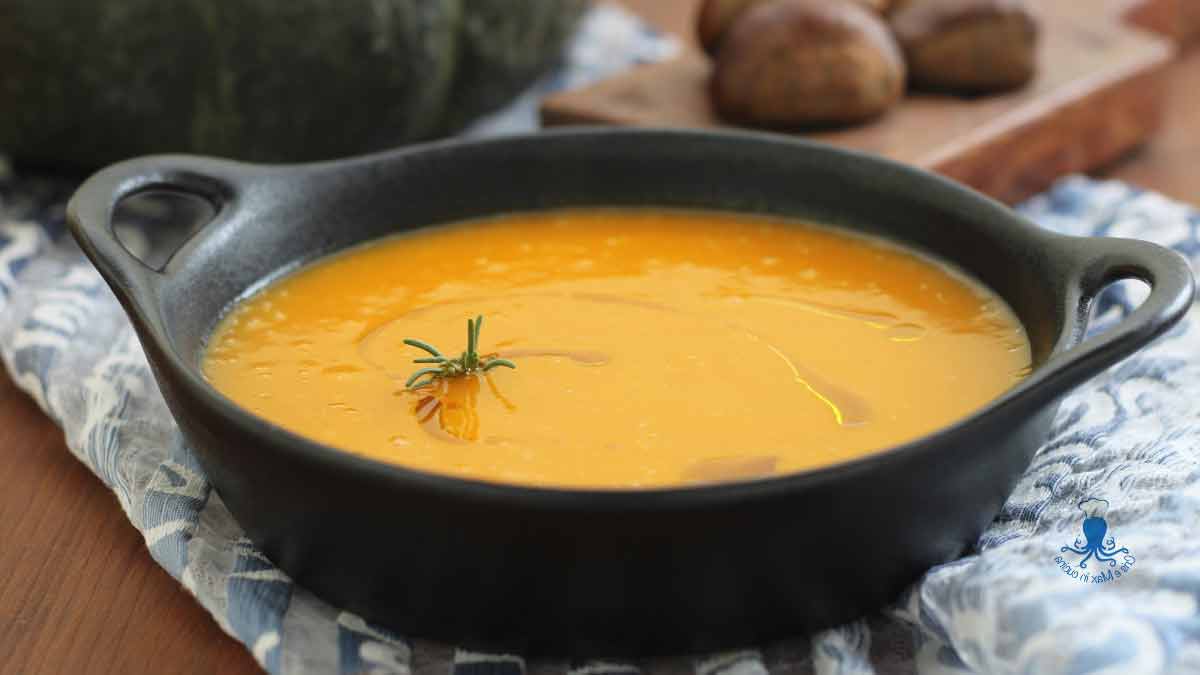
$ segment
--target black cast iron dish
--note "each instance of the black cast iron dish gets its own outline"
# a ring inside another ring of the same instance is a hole
[[[1041,231],[999,204],[930,174],[872,157],[777,136],[656,131],[582,130],[477,142],[447,142],[338,162],[284,167],[258,166],[185,156],[154,157],[121,163],[93,176],[68,207],[72,231],[129,312],[171,409],[218,491],[251,539],[297,581],[331,602],[410,635],[430,636],[474,646],[538,653],[630,654],[751,644],[841,623],[889,602],[931,566],[963,554],[994,516],[1045,436],[1063,394],[1136,350],[1176,322],[1190,306],[1194,285],[1186,262],[1174,253],[1140,241],[1064,237]],[[976,414],[942,431],[869,457],[817,471],[731,484],[646,490],[560,490],[492,484],[433,475],[363,459],[299,437],[239,408],[209,386],[199,370],[205,339],[224,309],[274,274],[354,244],[414,227],[505,212],[577,205],[643,205],[728,209],[802,217],[884,235],[955,262],[1001,294],[1019,315],[1032,341],[1036,366],[1027,380]],[[157,271],[133,258],[112,234],[111,215],[120,200],[154,188],[197,194],[216,206],[216,216]],[[1092,299],[1109,281],[1140,278],[1154,287],[1149,299],[1119,326],[1081,345]]]

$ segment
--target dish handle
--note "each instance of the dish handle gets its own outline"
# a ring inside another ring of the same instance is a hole
[[[123,200],[148,191],[162,191],[186,194],[201,198],[213,207],[213,216],[198,229],[203,229],[229,216],[232,206],[255,173],[262,172],[259,167],[232,161],[184,155],[162,155],[129,160],[103,169],[86,180],[73,195],[67,206],[67,218],[71,231],[81,247],[114,288],[126,289],[135,294],[155,291],[168,273],[152,267],[129,251],[117,236],[113,226],[113,214]]]
[[[1070,278],[1071,290],[1068,294],[1066,311],[1072,327],[1062,338],[1047,366],[1066,388],[1072,388],[1124,359],[1167,331],[1185,315],[1193,301],[1195,283],[1188,261],[1176,252],[1143,240],[1105,237],[1062,237],[1065,253],[1074,263]],[[1150,293],[1143,303],[1118,323],[1101,334],[1085,338],[1093,301],[1108,286],[1115,282],[1137,278],[1150,286]]]

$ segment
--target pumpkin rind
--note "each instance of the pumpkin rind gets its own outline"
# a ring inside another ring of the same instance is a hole
[[[519,89],[555,54],[577,11],[578,0],[544,0],[528,4],[464,0],[253,0],[117,0],[81,3],[70,0],[8,0],[0,6],[0,151],[29,163],[92,167],[137,155],[162,152],[204,153],[257,161],[303,161],[355,154],[444,133]],[[484,34],[493,29],[470,17],[494,17],[501,3],[512,16],[501,24],[517,28],[495,31],[496,40],[521,44],[480,49]],[[491,69],[469,64],[497,53],[517,55]],[[528,40],[521,27],[554,26]],[[501,87],[486,80],[499,72],[508,73]],[[461,82],[455,82],[460,60],[467,65]]]
[[[552,65],[553,58],[561,52],[577,21],[587,6],[586,0],[521,0],[519,11],[512,0],[464,0],[459,55],[454,86],[447,111],[447,128],[452,131],[466,124],[479,115],[494,111],[520,92]]]

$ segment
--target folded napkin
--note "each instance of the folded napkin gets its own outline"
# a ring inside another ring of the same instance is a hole
[[[11,376],[63,430],[71,452],[113,491],[132,524],[142,533],[153,558],[184,585],[225,631],[243,643],[266,670],[275,673],[480,673],[567,672],[592,674],[646,672],[746,675],[758,673],[1135,673],[1200,672],[1200,333],[1195,310],[1171,334],[1077,390],[1064,402],[1051,436],[1003,509],[966,558],[932,569],[889,610],[843,627],[747,650],[641,662],[527,663],[518,655],[480,654],[400,636],[322,601],[294,583],[248,541],[207,480],[164,405],[130,325],[106,286],[62,232],[62,206],[70,184],[14,177],[0,170],[0,354]],[[1200,212],[1123,184],[1071,177],[1021,207],[1026,214],[1048,228],[1067,233],[1145,238],[1172,247],[1200,263]],[[589,14],[561,72],[538,86],[540,91],[669,53],[674,47],[616,9],[603,7]],[[517,131],[533,122],[534,91],[514,108],[478,123],[471,134]],[[1099,302],[1096,331],[1120,319],[1141,297],[1136,284],[1123,284]],[[1064,548],[1087,549],[1098,517],[1107,527],[1100,550],[1114,551],[1118,566],[1080,564],[1084,556]]]

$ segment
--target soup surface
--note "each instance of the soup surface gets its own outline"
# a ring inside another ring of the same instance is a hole
[[[203,368],[216,389],[265,418],[305,436],[369,457],[426,470],[499,482],[563,486],[634,487],[744,479],[828,465],[915,438],[969,414],[1014,385],[1030,371],[1030,348],[1023,328],[1001,298],[946,266],[883,241],[809,224],[713,212],[598,209],[521,214],[423,230],[371,243],[308,266],[270,285],[233,309],[212,334]],[[484,315],[479,352],[509,359],[517,366],[406,389],[405,382],[426,354],[402,341],[416,337],[455,357],[465,348],[467,318]]]

